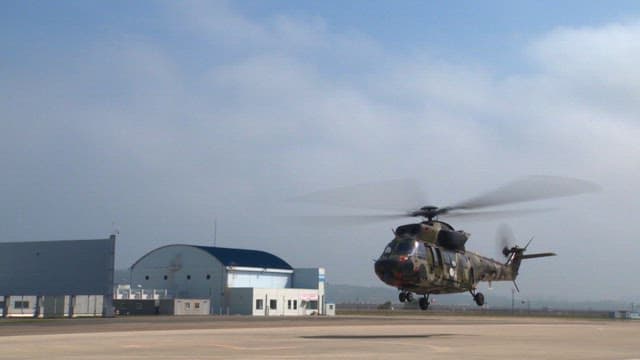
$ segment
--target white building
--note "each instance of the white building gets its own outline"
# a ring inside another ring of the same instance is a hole
[[[168,245],[154,250],[145,255],[131,266],[131,289],[166,289],[167,297],[179,299],[210,299],[211,313],[216,314],[277,315],[302,315],[315,313],[322,314],[325,300],[324,287],[325,273],[323,268],[294,269],[286,262],[277,256],[263,251],[188,245]]]

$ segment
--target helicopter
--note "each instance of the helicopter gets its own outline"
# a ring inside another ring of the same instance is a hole
[[[330,216],[333,220],[348,219],[349,223],[366,223],[408,217],[424,218],[421,222],[398,226],[393,232],[395,237],[385,247],[381,255],[374,263],[375,274],[382,282],[399,290],[398,298],[400,302],[414,302],[414,294],[418,296],[419,309],[426,310],[430,307],[430,295],[469,292],[477,306],[485,305],[485,296],[477,290],[480,282],[511,281],[519,292],[516,282],[522,260],[554,256],[553,252],[525,254],[533,238],[523,247],[511,245],[514,241],[513,232],[506,226],[499,228],[498,236],[502,246],[501,253],[505,258],[504,263],[468,250],[464,247],[471,234],[455,228],[440,218],[484,217],[489,218],[524,214],[550,210],[541,209],[481,210],[487,208],[510,204],[569,196],[598,191],[600,187],[588,181],[571,178],[548,176],[529,176],[509,183],[490,192],[450,206],[440,207],[432,205],[417,207],[394,214],[376,215],[370,214],[360,215]],[[349,207],[397,209],[407,203],[421,201],[415,182],[408,180],[381,182],[316,192],[297,198],[297,200]]]

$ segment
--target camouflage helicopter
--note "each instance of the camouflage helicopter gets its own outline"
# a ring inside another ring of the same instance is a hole
[[[386,246],[374,265],[375,274],[385,283],[398,289],[400,302],[414,301],[414,294],[420,295],[418,303],[421,310],[427,310],[430,304],[429,298],[430,294],[444,294],[469,292],[478,306],[485,305],[484,295],[477,291],[479,282],[512,281],[519,292],[515,282],[522,260],[552,256],[557,254],[550,252],[525,254],[531,240],[523,248],[513,244],[513,236],[509,228],[503,227],[499,229],[499,238],[502,243],[502,253],[507,261],[501,262],[467,250],[464,246],[471,235],[461,230],[456,230],[449,224],[438,219],[442,217],[479,217],[490,218],[523,214],[548,210],[544,209],[522,209],[478,211],[480,209],[516,203],[575,195],[599,190],[598,185],[582,180],[548,176],[532,176],[515,181],[477,197],[447,207],[424,206],[392,215],[361,215],[331,216],[332,221],[348,219],[347,223],[359,224],[406,217],[422,217],[425,221],[399,226],[394,231],[394,239]],[[378,208],[396,208],[421,198],[414,181],[401,180],[381,183],[361,185],[317,192],[298,198],[298,200],[353,207]]]

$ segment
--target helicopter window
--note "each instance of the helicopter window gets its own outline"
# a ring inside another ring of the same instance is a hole
[[[430,265],[432,271],[435,265],[434,260],[433,248],[429,246],[427,250],[427,258],[428,262]]]
[[[438,266],[442,266],[443,262],[442,261],[442,257],[441,252],[439,248],[435,248],[437,262]]]
[[[407,255],[413,254],[416,244],[416,242],[412,239],[403,239],[396,242],[394,251],[392,251],[396,254]]]
[[[385,248],[382,254],[383,257],[387,257],[393,255],[410,255],[414,253],[417,246],[416,241],[412,239],[408,238],[402,239],[396,239],[390,242]]]
[[[422,259],[425,259],[427,256],[427,252],[425,247],[423,243],[421,242],[419,242],[417,248],[417,256]]]
[[[386,257],[390,256],[395,246],[395,241],[396,240],[392,241],[388,244],[387,245],[383,251],[381,257]]]

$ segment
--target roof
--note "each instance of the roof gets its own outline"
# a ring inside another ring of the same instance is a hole
[[[256,250],[241,249],[201,246],[193,246],[209,253],[226,266],[252,267],[257,268],[267,268],[292,270],[293,268],[286,262],[282,259],[274,255],[267,252]]]

